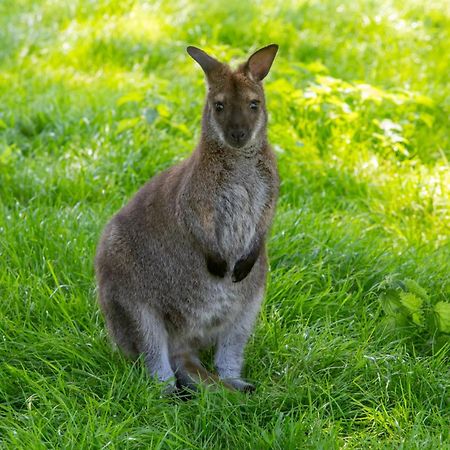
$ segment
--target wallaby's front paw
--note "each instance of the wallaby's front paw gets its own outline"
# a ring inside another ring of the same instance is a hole
[[[222,278],[226,275],[227,269],[227,262],[219,256],[216,256],[210,255],[206,257],[207,268],[210,273],[215,276],[217,276]]]
[[[253,267],[255,260],[254,258],[243,258],[243,259],[238,260],[234,267],[232,275],[232,281],[235,282],[239,282],[246,278],[247,276],[250,272]]]

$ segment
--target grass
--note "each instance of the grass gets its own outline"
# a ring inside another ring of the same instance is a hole
[[[437,336],[419,326],[400,336],[379,325],[387,318],[380,300],[381,287],[392,280],[414,280],[427,291],[431,304],[449,300],[450,285],[449,140],[448,116],[450,108],[448,43],[450,39],[450,10],[446,1],[363,1],[213,2],[207,4],[177,0],[173,2],[6,0],[0,3],[0,365],[0,448],[228,448],[232,449],[357,448],[450,448],[450,390],[449,345],[435,346]],[[199,69],[184,51],[187,44],[199,45],[225,60],[239,61],[258,47],[277,41],[281,50],[266,84],[270,117],[270,137],[278,156],[282,181],[280,202],[270,242],[271,274],[265,304],[247,352],[245,375],[259,386],[254,396],[203,391],[189,403],[161,397],[140,361],[133,364],[111,350],[96,303],[92,260],[99,234],[106,221],[150,176],[189,155],[198,137],[205,82]]]

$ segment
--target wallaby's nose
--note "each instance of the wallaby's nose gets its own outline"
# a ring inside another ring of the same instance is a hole
[[[230,134],[232,140],[235,144],[239,144],[243,143],[245,139],[247,134],[246,131],[240,128],[236,129],[233,129]]]

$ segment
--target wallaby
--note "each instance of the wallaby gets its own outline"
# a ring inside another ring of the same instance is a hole
[[[234,71],[199,49],[191,46],[186,50],[205,72],[208,86],[207,98],[204,106],[200,141],[189,158],[152,178],[137,193],[112,219],[106,227],[97,250],[95,262],[100,306],[104,314],[110,334],[120,348],[130,356],[144,355],[146,365],[150,374],[167,383],[169,390],[179,387],[193,387],[197,379],[205,381],[216,379],[201,367],[198,351],[216,345],[215,361],[218,377],[227,387],[243,391],[254,390],[253,385],[241,379],[244,348],[249,337],[264,294],[268,264],[265,245],[266,236],[274,214],[278,194],[279,182],[275,156],[267,141],[266,127],[267,117],[262,81],[268,73],[279,47],[273,44],[259,50]]]

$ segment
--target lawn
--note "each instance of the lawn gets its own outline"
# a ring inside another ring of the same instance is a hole
[[[145,2],[126,0],[2,0],[0,10],[0,449],[83,448],[113,449],[152,448],[209,449],[386,448],[425,449],[450,448],[450,141],[449,136],[450,88],[449,76],[450,8],[446,0],[319,1],[197,2],[184,0]],[[258,386],[253,395],[203,390],[190,402],[160,396],[160,388],[147,376],[142,361],[130,362],[111,348],[96,302],[93,256],[103,225],[149,177],[186,157],[198,139],[205,88],[202,72],[185,51],[186,45],[198,45],[224,61],[239,62],[255,50],[274,41],[281,47],[265,86],[270,114],[269,136],[277,155],[282,181],[278,208],[269,243],[271,268],[266,299],[246,354],[245,376]]]

